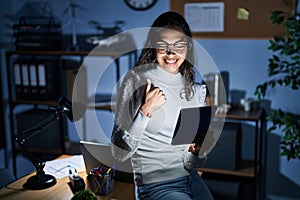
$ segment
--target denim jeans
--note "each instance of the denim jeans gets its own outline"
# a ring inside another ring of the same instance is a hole
[[[158,182],[156,183],[147,184],[136,186],[136,199],[139,200],[212,200],[213,198],[210,192],[205,183],[202,179],[197,172],[193,172],[191,175],[171,180]]]

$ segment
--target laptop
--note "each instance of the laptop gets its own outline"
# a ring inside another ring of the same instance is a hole
[[[172,145],[176,145],[196,143],[199,146],[201,146],[203,142],[209,128],[211,120],[214,116],[217,108],[216,106],[205,106],[203,107],[197,107],[187,108],[181,109],[179,117],[176,126],[174,134],[172,141]]]
[[[115,179],[115,180],[120,181],[126,182],[133,183],[133,175],[132,171],[131,160],[129,159],[124,162],[121,162],[115,159],[112,154],[111,149],[111,145],[109,144],[103,144],[91,142],[84,141],[80,141],[80,147],[81,153],[83,157],[86,169],[86,173],[89,174],[90,170],[93,168],[101,166],[102,167],[110,167],[114,166],[116,168]]]

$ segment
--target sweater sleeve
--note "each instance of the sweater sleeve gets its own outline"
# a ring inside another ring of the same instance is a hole
[[[194,170],[195,169],[202,167],[205,165],[207,160],[207,155],[197,156],[192,153],[188,151],[188,152],[185,153],[183,157],[184,168],[188,171],[190,172]]]
[[[115,158],[123,162],[133,155],[137,149],[140,141],[143,135],[145,129],[150,119],[142,114],[139,110],[141,105],[144,92],[145,91],[143,86],[139,87],[137,83],[140,82],[138,76],[133,72],[129,72],[125,77],[120,88],[119,89],[116,102],[114,125],[111,138],[112,146],[112,153]]]

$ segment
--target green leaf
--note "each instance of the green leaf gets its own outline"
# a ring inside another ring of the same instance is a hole
[[[286,86],[290,85],[291,81],[290,77],[289,76],[285,76],[284,79],[285,86]]]
[[[296,50],[300,48],[300,40],[299,39],[295,41],[294,44],[294,49]]]
[[[281,110],[283,109],[279,109],[278,112],[279,116],[282,117],[286,114]]]
[[[268,130],[268,132],[272,132],[272,131],[276,130],[276,126],[271,126]]]
[[[297,81],[293,81],[292,84],[292,89],[294,90],[298,90],[299,88],[299,83]]]
[[[280,59],[277,55],[273,55],[273,59],[278,62],[279,60],[280,62]]]
[[[276,85],[276,80],[271,80],[269,83],[273,89]]]

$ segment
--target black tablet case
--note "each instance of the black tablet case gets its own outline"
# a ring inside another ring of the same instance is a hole
[[[197,107],[187,108],[181,109],[179,117],[177,122],[176,127],[172,141],[173,146],[174,145],[187,144],[195,143],[200,146],[201,146],[206,135],[213,115],[215,114],[216,108],[215,106],[206,106],[202,107]]]

